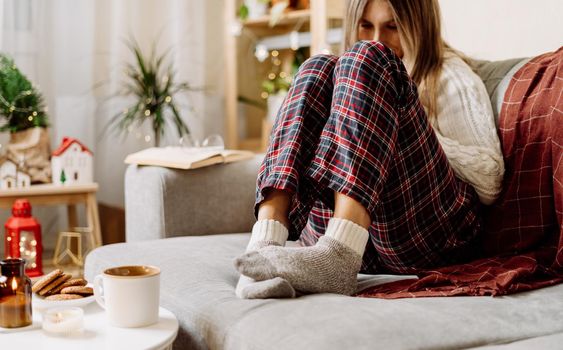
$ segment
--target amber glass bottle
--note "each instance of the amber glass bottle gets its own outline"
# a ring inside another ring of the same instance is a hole
[[[8,259],[0,261],[0,327],[9,328],[14,328],[27,326],[32,323],[32,310],[31,297],[32,299],[31,281],[24,271],[25,265],[25,259]]]

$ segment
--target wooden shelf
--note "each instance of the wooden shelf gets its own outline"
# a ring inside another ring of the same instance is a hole
[[[278,22],[276,22],[276,26],[279,25],[288,25],[295,24],[301,21],[308,22],[310,18],[311,14],[311,9],[305,9],[303,10],[292,10],[284,13]],[[271,18],[270,14],[259,18],[254,19],[246,20],[242,22],[243,26],[248,27],[271,27],[269,23],[270,23]]]
[[[299,41],[310,44],[308,52],[311,56],[324,52],[332,42],[331,36],[333,27],[340,26],[345,10],[345,0],[310,0],[310,9],[292,10],[283,14],[274,27],[270,26],[271,15],[240,22],[237,15],[241,0],[226,0],[225,5],[224,20],[226,24],[224,33],[225,75],[225,113],[226,147],[236,149],[265,150],[269,137],[271,126],[265,122],[265,116],[261,117],[261,112],[245,105],[244,110],[239,104],[239,95],[244,95],[250,98],[260,99],[259,89],[255,82],[248,79],[258,79],[255,73],[260,67],[260,63],[253,58],[249,58],[256,45],[260,43],[270,50],[280,50],[280,57],[284,56],[291,44],[271,44],[271,39],[282,40],[287,36],[289,41],[289,33],[302,24]],[[238,27],[239,23],[250,32],[245,35],[238,35],[233,32],[233,28]],[[241,135],[240,125],[245,128]],[[307,37],[305,42],[305,32]]]

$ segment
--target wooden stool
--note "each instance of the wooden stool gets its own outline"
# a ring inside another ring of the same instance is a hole
[[[83,247],[82,240],[85,234],[87,237],[89,247],[86,251],[86,255],[91,250],[95,248],[96,246],[95,238],[90,228],[80,227],[71,228],[72,231],[68,231],[60,232],[58,235],[56,246],[53,258],[53,265],[58,266],[64,258],[68,256],[73,264],[82,267],[84,263]],[[73,239],[76,239],[76,251],[73,251]],[[63,242],[66,238],[66,247],[62,250]]]

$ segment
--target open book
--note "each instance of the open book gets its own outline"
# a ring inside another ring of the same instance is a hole
[[[194,169],[221,163],[228,163],[248,159],[254,157],[254,153],[249,151],[237,150],[225,150],[209,148],[171,147],[153,147],[128,155],[125,160],[126,164],[149,165],[183,169]]]

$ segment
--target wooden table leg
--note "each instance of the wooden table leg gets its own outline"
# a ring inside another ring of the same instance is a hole
[[[102,245],[102,240],[100,226],[99,216],[98,211],[98,207],[95,194],[90,192],[87,197],[87,216],[88,226],[92,229],[92,233],[94,236],[94,240],[97,247]]]
[[[72,230],[76,227],[78,226],[77,211],[76,205],[72,204],[68,204],[67,207],[68,222],[68,226],[70,226],[66,229],[70,231]]]

